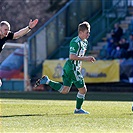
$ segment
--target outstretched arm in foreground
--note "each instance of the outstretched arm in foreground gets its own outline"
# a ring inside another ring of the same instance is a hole
[[[25,35],[26,34],[33,28],[37,25],[38,21],[38,19],[34,19],[36,20],[31,21],[33,20],[30,20],[29,25],[27,27],[23,28],[18,31],[14,33],[13,39],[17,39]]]

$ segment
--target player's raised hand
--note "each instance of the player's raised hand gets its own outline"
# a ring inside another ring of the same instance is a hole
[[[32,29],[33,28],[37,25],[38,21],[38,19],[36,19],[32,21],[32,18],[29,23],[29,27]]]

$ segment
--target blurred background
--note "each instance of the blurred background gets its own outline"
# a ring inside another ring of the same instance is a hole
[[[5,47],[0,55],[0,76],[2,79],[3,84],[0,89],[2,91],[54,91],[46,85],[42,85],[34,89],[33,86],[36,80],[44,74],[48,75],[50,79],[61,82],[62,68],[66,59],[68,58],[69,54],[69,44],[72,38],[78,35],[77,30],[78,24],[84,21],[88,21],[91,26],[91,31],[89,41],[88,49],[86,54],[94,56],[97,60],[96,63],[92,64],[83,63],[82,73],[89,91],[98,91],[117,92],[115,91],[124,92],[132,92],[133,82],[133,12],[133,0],[22,0],[24,1],[18,0],[5,0],[0,2],[1,16],[0,21],[8,21],[11,25],[11,31],[15,32],[24,27],[28,25],[30,19],[39,19],[38,25],[28,34],[21,38],[17,40],[9,41]],[[14,46],[14,44],[24,44],[24,46],[19,47],[19,45]],[[72,86],[72,91],[76,90],[75,86]],[[25,74],[27,75],[25,79]]]

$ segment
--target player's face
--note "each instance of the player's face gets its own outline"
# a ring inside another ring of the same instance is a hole
[[[86,31],[82,31],[82,39],[85,40],[83,39],[88,39],[90,35],[90,30],[84,30]]]
[[[8,34],[10,29],[9,28],[7,25],[4,25],[0,27],[0,31],[2,36],[5,37],[7,37]]]

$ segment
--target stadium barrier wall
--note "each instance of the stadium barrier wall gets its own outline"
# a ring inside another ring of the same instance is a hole
[[[116,90],[121,91],[132,91],[133,85],[133,60],[131,59],[127,60],[123,60],[105,61],[95,61],[98,63],[93,63],[89,64],[86,62],[84,63],[82,69],[83,67],[82,73],[85,79],[86,84],[88,84],[88,87],[90,91],[112,91]],[[62,72],[62,68],[65,62],[65,60],[46,60],[43,64],[43,71],[42,75],[47,74],[50,78],[50,79],[62,82],[62,77],[61,79]],[[0,89],[0,91],[25,91],[24,88],[24,80],[7,80],[3,79],[3,84]],[[53,91],[45,86],[38,86],[42,88],[40,89],[39,87],[38,90],[45,91]],[[34,91],[34,89],[32,88],[28,91]]]
[[[0,91],[24,91],[24,80],[2,80],[2,86],[0,87]]]
[[[119,82],[120,80],[119,60],[116,60],[108,61],[99,60],[94,63],[87,62],[83,62],[82,64],[82,67],[81,72],[84,78],[86,83],[98,83],[115,82]],[[48,77],[52,80],[60,82],[62,82],[62,78],[63,68],[65,61],[66,60],[45,60],[43,64],[43,70],[42,75],[48,75]]]

